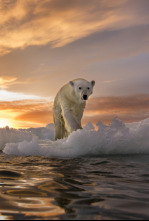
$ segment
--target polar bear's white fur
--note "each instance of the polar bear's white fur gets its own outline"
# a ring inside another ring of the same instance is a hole
[[[86,104],[86,100],[88,100],[88,98],[93,92],[93,88],[95,84],[95,81],[93,81],[89,82],[83,79],[76,79],[63,86],[58,93],[55,98],[53,111],[55,128],[55,140],[60,139],[66,137],[71,133],[79,129],[82,129],[81,122],[81,121]]]

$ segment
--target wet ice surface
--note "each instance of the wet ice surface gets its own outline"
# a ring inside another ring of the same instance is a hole
[[[100,219],[126,219],[149,220],[149,215],[149,155],[129,155],[105,156],[99,157],[62,159],[43,157],[39,156],[39,157],[32,156],[26,157],[18,156],[18,157],[1,154],[0,159],[0,219],[21,219],[25,220],[34,219],[42,219],[46,220],[53,219],[72,219],[76,220],[81,219],[91,219],[95,220]]]

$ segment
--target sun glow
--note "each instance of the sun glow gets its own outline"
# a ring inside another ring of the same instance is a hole
[[[12,125],[10,121],[6,119],[0,118],[0,128],[6,127],[7,126],[12,127]]]

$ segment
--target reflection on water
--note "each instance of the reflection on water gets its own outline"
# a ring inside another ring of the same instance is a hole
[[[21,219],[25,220],[32,219],[42,219],[46,220],[53,219],[122,219],[149,219],[149,164],[148,156],[122,156],[95,158],[65,159],[54,159],[42,157],[14,157],[1,154],[0,159],[0,219]]]

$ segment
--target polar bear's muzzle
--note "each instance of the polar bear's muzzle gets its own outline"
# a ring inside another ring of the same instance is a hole
[[[83,96],[83,100],[88,100],[88,96],[84,94]]]

